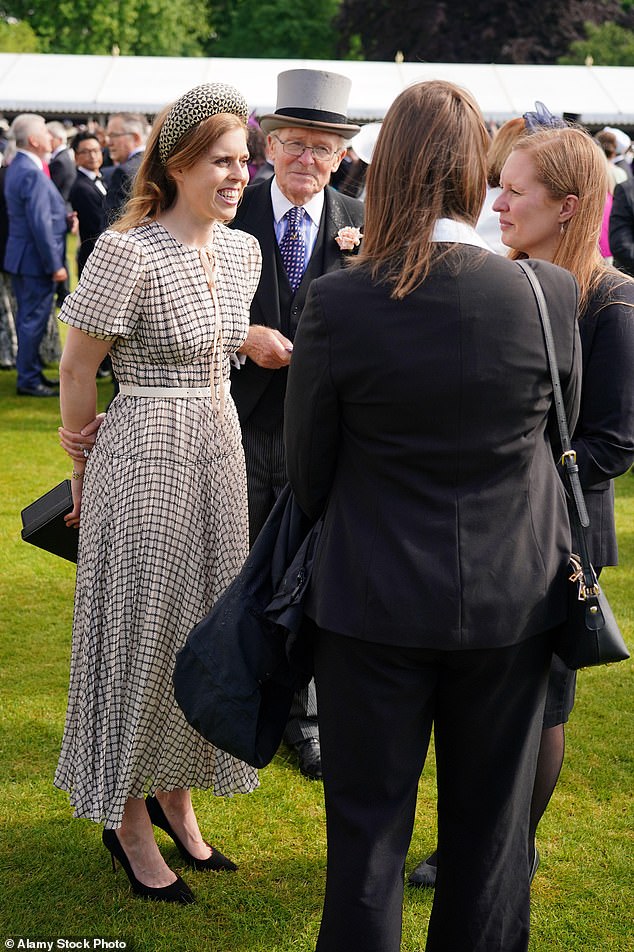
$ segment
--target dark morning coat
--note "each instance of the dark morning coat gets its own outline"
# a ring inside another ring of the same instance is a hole
[[[348,254],[339,249],[335,237],[340,229],[347,226],[361,227],[363,222],[363,204],[357,200],[341,195],[330,187],[326,187],[323,213],[315,246],[301,283],[293,297],[282,262],[275,234],[271,194],[271,179],[247,188],[233,223],[234,227],[250,233],[258,239],[262,252],[262,275],[251,307],[250,322],[275,328],[293,341],[311,281],[316,277],[341,268]],[[248,360],[241,369],[232,371],[231,390],[242,424],[248,420],[264,429],[270,429],[282,421],[287,369],[267,370]]]
[[[299,504],[313,518],[328,504],[308,597],[308,613],[321,628],[380,643],[441,649],[488,648],[514,644],[563,620],[570,535],[565,496],[547,436],[551,386],[541,326],[533,294],[525,276],[513,262],[472,246],[460,244],[420,287],[400,303],[356,270],[327,275],[313,283],[295,341],[286,401],[285,432],[288,474]],[[577,289],[571,274],[544,262],[533,262],[549,305],[564,396],[572,426],[576,420],[579,402],[581,353],[576,319]]]
[[[73,209],[77,212],[79,227],[80,246],[77,254],[78,268],[80,274],[99,236],[105,229],[107,224],[106,209],[106,196],[98,187],[94,180],[82,172],[78,171],[70,192],[70,201]]]
[[[106,211],[108,224],[113,223],[122,213],[125,205],[131,193],[135,177],[143,159],[143,150],[128,157],[125,161],[116,166],[108,176],[107,186],[108,190],[106,198]]]
[[[51,179],[64,199],[68,211],[71,210],[69,195],[77,171],[73,153],[69,148],[64,148],[50,161],[49,168]]]

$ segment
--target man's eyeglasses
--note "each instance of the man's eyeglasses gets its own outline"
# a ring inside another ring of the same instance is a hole
[[[102,154],[102,148],[96,148],[94,149],[82,149],[76,152],[76,155],[80,156],[83,155],[98,155]]]
[[[117,138],[133,134],[129,132],[123,131],[124,132],[106,133],[107,138],[110,139]]]
[[[289,155],[296,157],[301,157],[307,150],[311,152],[314,159],[325,162],[334,158],[340,150],[332,150],[325,146],[320,146],[312,147],[298,141],[284,141],[272,132],[272,137],[276,139],[281,145],[284,152]]]

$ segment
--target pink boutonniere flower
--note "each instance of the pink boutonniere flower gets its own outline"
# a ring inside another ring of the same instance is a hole
[[[342,251],[351,251],[360,244],[360,241],[363,237],[360,228],[352,226],[347,226],[340,229],[335,237],[335,240]]]

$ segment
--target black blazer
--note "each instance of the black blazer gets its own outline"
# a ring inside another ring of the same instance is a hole
[[[356,270],[324,276],[313,283],[295,342],[285,409],[285,430],[288,476],[300,506],[313,518],[327,505],[306,612],[323,628],[373,642],[443,649],[487,648],[513,644],[564,620],[570,535],[565,495],[547,435],[552,389],[541,326],[530,284],[515,263],[472,246],[459,245],[404,302],[392,301],[385,286],[376,286]],[[570,273],[543,262],[533,262],[549,305],[567,413],[575,426],[579,400],[581,357],[577,324],[577,287]]]
[[[99,236],[105,229],[107,224],[106,211],[106,195],[99,189],[94,180],[82,172],[78,171],[71,189],[69,198],[73,209],[77,212],[79,227],[80,245],[77,254],[79,276]]]
[[[613,478],[627,471],[634,461],[634,283],[617,274],[608,274],[590,300],[579,322],[583,359],[583,380],[580,414],[571,443],[577,454],[580,475],[591,526],[586,531],[590,555],[595,566],[615,565],[619,561],[614,513],[614,489]]]
[[[293,296],[284,268],[275,235],[271,193],[271,179],[246,189],[232,226],[254,235],[258,239],[262,252],[262,274],[250,311],[250,322],[275,328],[293,340],[311,282],[314,278],[342,267],[350,253],[341,251],[334,239],[339,229],[348,226],[362,227],[364,207],[361,202],[339,194],[329,186],[325,190],[325,202],[316,243],[301,283]],[[240,370],[233,370],[231,377],[232,393],[242,424],[248,420],[266,429],[271,428],[282,420],[287,376],[287,368],[267,371],[248,359]]]

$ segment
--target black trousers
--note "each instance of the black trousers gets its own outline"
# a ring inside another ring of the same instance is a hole
[[[418,783],[434,725],[438,789],[438,871],[426,952],[525,952],[528,946],[530,901],[529,896],[528,816],[541,732],[551,641],[548,632],[508,648],[448,652],[374,644],[322,630],[316,636],[315,666],[328,837],[327,885],[317,952],[396,952],[400,950],[405,861],[413,829]]]

